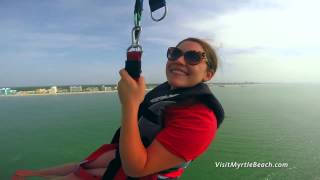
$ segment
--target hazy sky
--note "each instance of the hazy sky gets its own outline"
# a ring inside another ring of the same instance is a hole
[[[142,71],[148,83],[165,81],[165,75],[166,51],[168,46],[174,46],[179,41],[187,37],[196,37],[207,39],[216,48],[220,58],[219,69],[212,82],[242,82],[246,81],[263,82],[320,82],[320,33],[319,12],[320,2],[315,0],[234,0],[230,1],[214,0],[167,0],[168,14],[164,20],[158,23],[151,21],[148,1],[144,1],[141,42],[144,49]],[[0,87],[48,85],[117,83],[119,79],[118,70],[124,67],[126,49],[131,44],[131,29],[133,25],[133,11],[134,1],[122,0],[32,0],[25,1],[10,0],[0,0]]]

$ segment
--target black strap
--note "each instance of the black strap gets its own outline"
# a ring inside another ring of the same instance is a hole
[[[110,180],[114,179],[115,176],[119,169],[120,169],[121,165],[121,161],[120,157],[119,150],[116,151],[116,156],[109,164],[107,169],[102,178],[102,180]]]
[[[161,8],[166,6],[166,1],[164,0],[149,0],[150,11],[151,10],[153,12]]]
[[[140,17],[143,9],[143,0],[136,0],[135,5],[134,13],[136,13],[140,15]]]

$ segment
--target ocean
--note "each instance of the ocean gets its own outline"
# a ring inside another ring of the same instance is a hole
[[[221,102],[225,110],[226,117],[208,151],[191,163],[182,177],[181,180],[210,180],[214,179],[221,180],[237,179],[252,180],[260,179],[267,180],[279,179],[298,180],[320,180],[320,94],[320,84],[254,84],[252,85],[237,85],[211,86],[211,89]],[[70,162],[80,161],[102,144],[107,143],[111,140],[113,134],[120,124],[120,104],[116,93],[105,93],[101,94],[92,94],[10,97],[0,96],[0,180],[7,180],[16,169],[34,169],[48,167]],[[288,167],[251,167],[270,163],[274,165],[281,163]],[[243,167],[235,168],[235,163]]]

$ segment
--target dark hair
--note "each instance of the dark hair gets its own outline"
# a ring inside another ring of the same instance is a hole
[[[208,43],[204,40],[202,40],[198,38],[189,37],[179,42],[176,46],[177,47],[182,44],[182,43],[186,41],[190,41],[198,43],[203,49],[206,55],[206,57],[208,61],[207,66],[208,64],[208,70],[214,72],[216,72],[217,69],[218,59],[217,55],[213,47]]]

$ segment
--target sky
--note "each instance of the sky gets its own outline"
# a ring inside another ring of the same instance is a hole
[[[211,82],[242,82],[297,83],[320,83],[320,24],[317,19],[320,15],[320,2],[315,0],[235,0],[231,1],[211,0],[167,0],[168,13],[166,18],[160,22],[154,22],[150,17],[150,12],[148,1],[144,1],[144,9],[141,22],[142,28],[140,42],[144,50],[142,60],[142,71],[147,83],[160,83],[166,81],[165,70],[167,48],[175,45],[181,40],[188,37],[196,37],[207,40],[217,51],[219,58],[218,70]],[[134,1],[114,0],[30,0],[26,1],[10,0],[0,0],[0,87],[99,84],[116,84],[119,79],[119,70],[124,67],[126,56],[126,49],[131,45],[131,30],[133,26],[133,15]],[[163,11],[159,10],[155,15],[159,17]]]

